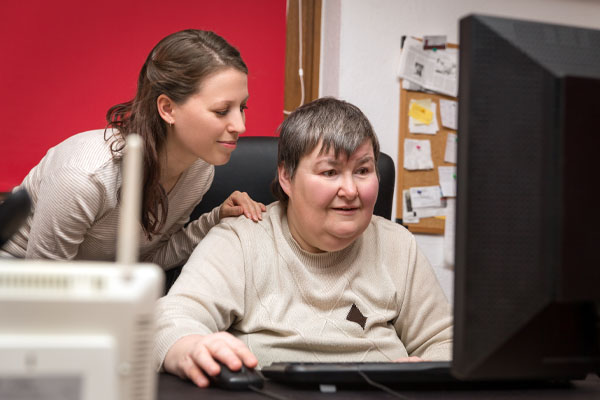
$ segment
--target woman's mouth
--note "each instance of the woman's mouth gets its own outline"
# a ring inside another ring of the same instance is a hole
[[[334,210],[339,213],[343,214],[350,215],[354,213],[358,210],[358,207],[351,207],[347,206],[349,207],[333,207],[333,211]]]
[[[234,149],[236,148],[237,142],[235,141],[218,141],[218,143],[229,149]]]

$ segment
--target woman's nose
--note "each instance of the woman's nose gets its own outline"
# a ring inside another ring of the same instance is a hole
[[[340,196],[345,197],[351,200],[358,196],[358,189],[353,177],[351,174],[342,176],[341,184],[338,193]]]
[[[245,115],[243,111],[238,112],[240,113],[233,113],[230,120],[227,128],[229,132],[234,132],[238,134],[240,134],[244,133],[246,129],[245,124]]]

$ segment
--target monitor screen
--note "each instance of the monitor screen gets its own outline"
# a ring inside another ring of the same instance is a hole
[[[600,107],[600,31],[566,26],[476,15],[470,15],[460,21],[459,105],[455,263],[455,316],[453,374],[464,379],[569,379],[600,371],[600,325],[599,321],[600,287],[600,215],[595,195],[600,147],[600,123],[597,117]]]

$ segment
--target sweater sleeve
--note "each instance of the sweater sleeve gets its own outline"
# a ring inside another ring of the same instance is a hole
[[[79,246],[88,230],[97,219],[102,215],[105,202],[106,190],[102,183],[92,174],[72,168],[63,168],[46,177],[39,187],[38,200],[33,214],[27,247],[26,258],[39,258],[58,260],[71,260],[77,255]]]
[[[184,263],[198,244],[206,235],[211,228],[219,223],[219,212],[220,206],[216,206],[211,212],[203,214],[197,219],[184,226],[190,216],[185,216],[185,220],[180,221],[176,226],[180,228],[171,235],[166,237],[164,241],[151,252],[142,257],[143,261],[155,263],[161,266],[166,270]]]
[[[178,278],[167,295],[158,301],[156,311],[157,329],[154,353],[155,368],[160,369],[170,347],[180,338],[193,334],[203,335],[226,330],[233,324],[244,317],[244,298],[245,284],[244,259],[239,236],[226,224],[221,224],[213,228],[193,252]]]
[[[395,327],[410,356],[418,356],[426,360],[450,360],[452,355],[452,311],[430,264],[418,247],[412,234],[408,254],[408,266],[404,283],[404,296],[399,299],[400,314],[395,322]]]

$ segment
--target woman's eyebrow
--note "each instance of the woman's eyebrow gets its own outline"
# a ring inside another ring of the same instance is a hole
[[[316,164],[321,164],[325,163],[329,165],[333,165],[336,166],[341,164],[341,162],[334,158],[330,157],[325,157],[327,158],[322,158],[318,160],[317,160]]]

